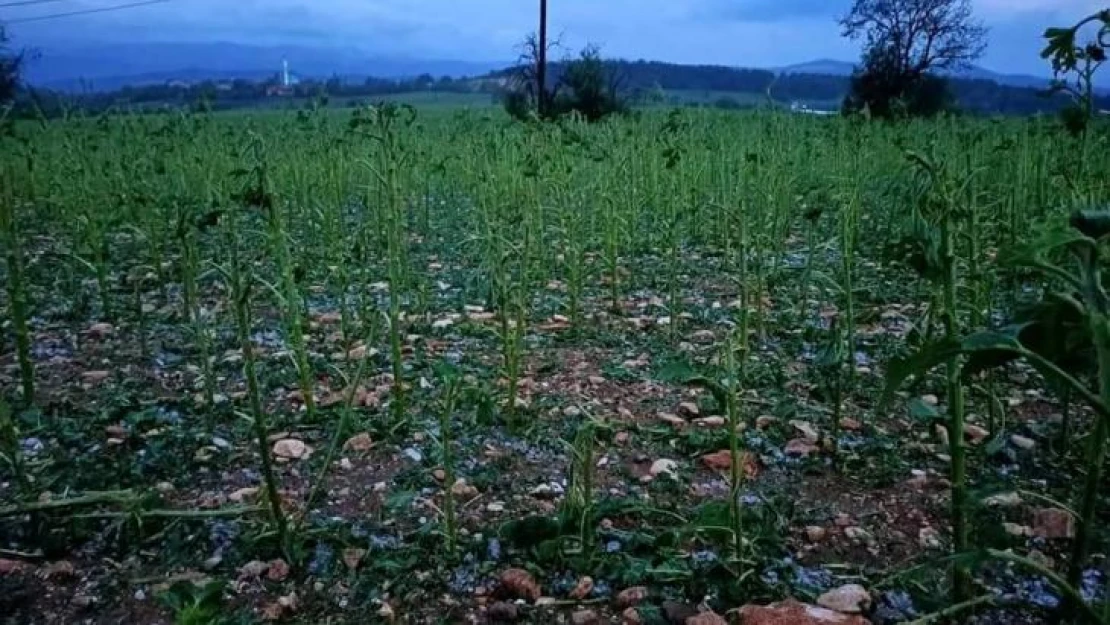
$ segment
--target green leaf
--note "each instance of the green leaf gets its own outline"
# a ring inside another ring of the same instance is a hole
[[[910,417],[915,420],[926,423],[931,423],[940,417],[940,414],[936,407],[927,403],[920,398],[914,398],[909,401],[908,406]]]
[[[914,353],[907,357],[894,359],[887,368],[886,377],[886,383],[880,404],[884,406],[889,404],[894,394],[909,378],[923,375],[937,366],[962,353],[960,341],[945,339],[926,344]]]
[[[1071,216],[1070,221],[1071,225],[1077,230],[1087,236],[1094,239],[1102,239],[1110,234],[1110,211],[1100,210],[1086,210],[1076,212]]]

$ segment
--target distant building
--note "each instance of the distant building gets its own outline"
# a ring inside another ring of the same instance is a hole
[[[268,96],[291,96],[294,92],[294,87],[300,83],[300,79],[290,72],[289,65],[287,59],[283,59],[281,72],[280,72],[278,84],[268,86],[266,92]]]
[[[816,109],[812,109],[806,104],[798,102],[793,102],[790,107],[791,112],[809,115],[826,116],[836,115],[837,111],[831,111]]]

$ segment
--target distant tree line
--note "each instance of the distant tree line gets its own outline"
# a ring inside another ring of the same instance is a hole
[[[425,92],[488,94],[492,100],[501,100],[512,84],[514,67],[476,78],[433,77],[427,74],[408,79],[367,78],[356,80],[334,77],[324,80],[305,80],[285,90],[276,76],[265,80],[206,81],[190,84],[175,82],[131,86],[109,92],[76,94],[24,88],[16,96],[18,114],[56,116],[69,107],[95,113],[114,107],[188,106],[203,103],[216,109],[249,107],[284,98],[314,98],[323,96],[346,100],[367,100],[386,95]],[[840,102],[851,91],[852,77],[808,74],[777,74],[773,71],[704,65],[690,66],[651,61],[600,60],[592,55],[584,68],[589,71],[568,77],[567,69],[574,60],[549,64],[549,85],[566,85],[569,77],[584,90],[592,84],[606,95],[619,88],[622,99],[632,104],[675,104],[674,92],[700,92],[712,95],[707,103],[717,102],[722,108],[740,108],[741,101],[769,97],[784,106],[794,102]],[[949,79],[946,84],[955,108],[975,114],[1029,114],[1058,111],[1070,102],[1064,94],[1046,99],[1038,89],[1005,86],[989,80]],[[1103,97],[1096,103],[1100,109],[1110,108],[1110,98]]]

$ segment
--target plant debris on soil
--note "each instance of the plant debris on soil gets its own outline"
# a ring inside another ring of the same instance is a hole
[[[597,126],[571,122],[533,128],[471,113],[393,117],[314,110],[290,114],[153,113],[16,127],[27,145],[0,158],[9,183],[0,200],[13,206],[24,288],[3,294],[3,311],[19,297],[26,307],[35,396],[22,396],[17,329],[5,316],[0,375],[6,409],[0,447],[0,623],[474,623],[881,624],[913,621],[949,607],[951,485],[943,372],[921,377],[882,402],[888,365],[941,331],[933,287],[913,269],[914,255],[898,248],[920,180],[901,153],[930,143],[952,165],[990,171],[971,192],[982,218],[979,245],[961,257],[962,324],[990,326],[1042,286],[988,262],[1080,185],[1107,200],[1105,182],[1064,180],[1064,142],[1034,122],[967,120],[929,127],[854,128],[851,121],[697,112],[650,114]],[[1063,575],[1077,534],[1071,512],[1093,413],[1075,400],[1069,406],[1035,369],[1018,362],[967,383],[972,543],[1020,555]],[[1048,578],[1008,561],[975,561],[974,595],[994,598],[955,616],[954,623],[1051,623],[1065,598]],[[828,338],[849,326],[855,331],[838,403],[824,374]],[[1080,593],[1093,606],[1107,600],[1106,539],[1100,526]],[[277,481],[271,503],[266,467]],[[244,342],[238,313],[249,312]]]

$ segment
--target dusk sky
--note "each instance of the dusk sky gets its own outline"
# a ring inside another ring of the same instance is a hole
[[[373,54],[412,58],[500,61],[515,58],[515,45],[535,27],[537,1],[520,0],[179,0],[99,14],[21,23],[22,18],[129,3],[125,0],[53,0],[32,6],[0,8],[0,22],[11,20],[10,30],[17,44],[48,50],[93,42],[176,41],[356,47]],[[856,60],[859,47],[841,38],[835,19],[848,9],[852,0],[550,0],[551,28],[570,49],[589,41],[602,45],[605,55],[689,63],[709,63],[756,67],[773,67],[821,58]],[[972,0],[978,16],[990,29],[990,46],[980,65],[1000,72],[1047,73],[1038,55],[1041,34],[1046,26],[1067,24],[1107,5],[1107,0]]]

